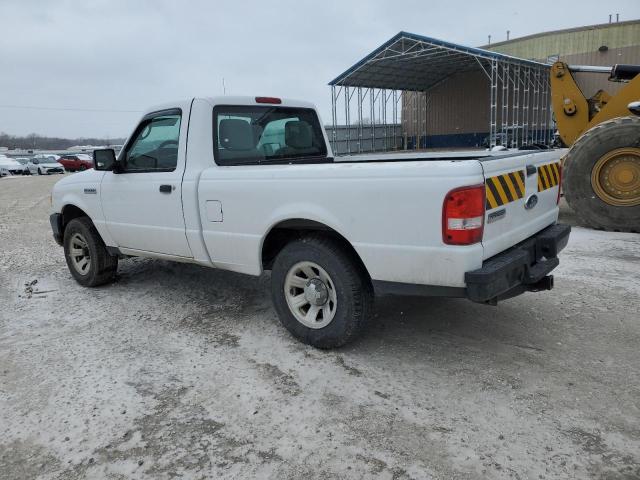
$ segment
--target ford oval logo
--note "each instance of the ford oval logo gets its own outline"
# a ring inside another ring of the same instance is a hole
[[[533,208],[537,205],[538,201],[538,196],[534,194],[530,196],[526,199],[525,205],[525,209],[529,210]]]

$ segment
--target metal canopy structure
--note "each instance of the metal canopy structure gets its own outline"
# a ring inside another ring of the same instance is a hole
[[[423,135],[426,147],[428,102],[419,97],[418,92],[426,99],[432,90],[454,76],[474,71],[481,71],[486,75],[489,91],[482,92],[488,97],[489,109],[488,127],[490,146],[501,143],[516,147],[528,144],[551,144],[551,114],[548,75],[550,66],[546,64],[405,32],[400,32],[329,83],[332,93],[333,143],[339,143],[336,135],[339,125],[356,127],[347,129],[346,148],[341,149],[346,153],[398,148],[396,127],[400,121],[399,110],[414,109],[414,119],[423,114]],[[376,134],[386,136],[391,125],[393,142],[382,141],[383,148],[377,147]],[[419,148],[423,142],[414,140],[412,148]],[[372,131],[365,138],[370,142],[363,142],[363,131]],[[402,102],[402,109],[398,109],[398,102]],[[339,121],[343,111],[345,118]],[[407,148],[406,140],[401,147]]]

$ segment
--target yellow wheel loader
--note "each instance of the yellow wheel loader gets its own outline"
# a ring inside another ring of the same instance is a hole
[[[640,65],[617,65],[613,67],[570,66],[562,62],[556,62],[551,69],[551,92],[552,104],[560,138],[570,150],[564,158],[563,179],[563,189],[566,200],[579,217],[592,227],[606,230],[640,232]],[[627,82],[614,96],[601,90],[587,100],[575,80],[572,72],[610,73],[609,81]]]

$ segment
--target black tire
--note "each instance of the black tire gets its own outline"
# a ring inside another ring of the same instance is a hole
[[[82,171],[86,170],[86,166],[85,165],[81,165],[79,168],[80,171]]]
[[[43,175],[43,174],[40,167],[38,167],[38,175]]]
[[[597,161],[605,154],[615,149],[627,147],[640,148],[640,118],[634,117],[621,117],[604,122],[592,128],[580,137],[569,151],[564,160],[563,177],[563,190],[565,198],[578,217],[593,228],[613,231],[634,232],[640,232],[640,206],[616,206],[608,204],[597,195],[592,186],[591,179],[592,171]]]
[[[109,254],[104,243],[94,225],[88,217],[81,217],[72,220],[68,223],[64,231],[64,240],[63,242],[66,262],[72,275],[79,284],[86,287],[95,287],[110,282],[115,278],[118,262],[118,258]],[[86,242],[90,259],[88,271],[84,274],[79,271],[74,264],[70,251],[71,239],[75,234],[79,234]]]
[[[354,340],[364,329],[369,319],[373,305],[373,290],[369,276],[353,253],[339,241],[329,236],[313,234],[293,241],[286,245],[277,256],[274,262],[271,281],[272,299],[276,311],[282,324],[295,337],[304,343],[323,349],[337,348]],[[329,324],[319,329],[309,328],[296,319],[288,305],[285,295],[285,279],[290,269],[300,262],[312,262],[323,268],[328,274],[334,285],[337,299],[335,315]]]

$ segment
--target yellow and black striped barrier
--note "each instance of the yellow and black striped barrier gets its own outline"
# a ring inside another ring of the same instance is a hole
[[[538,175],[538,192],[541,192],[547,189],[557,186],[560,182],[560,162],[553,163],[544,165],[538,167],[537,171]]]
[[[488,178],[485,183],[486,191],[486,210],[493,209],[511,202],[515,201],[524,197],[525,193],[525,174],[524,170],[519,170]]]

